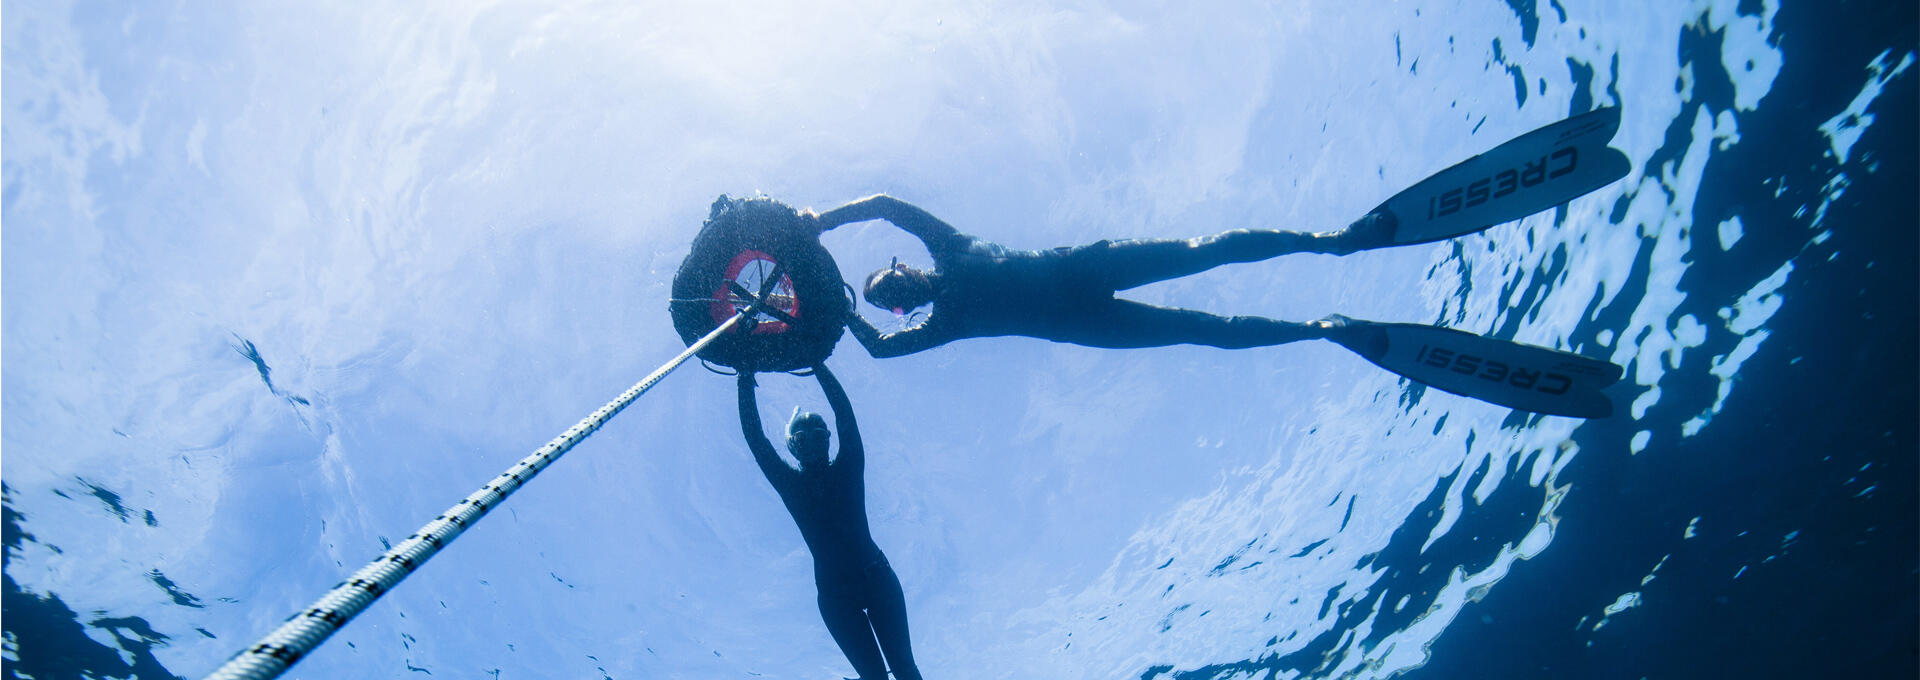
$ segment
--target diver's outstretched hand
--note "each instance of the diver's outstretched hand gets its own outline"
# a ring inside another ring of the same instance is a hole
[[[799,211],[798,216],[805,230],[813,234],[817,235],[831,228],[831,226],[826,225],[820,220],[820,216],[811,209],[807,209]]]
[[[737,381],[743,387],[758,388],[756,376],[759,371],[751,361],[743,361],[734,366],[737,376]]]

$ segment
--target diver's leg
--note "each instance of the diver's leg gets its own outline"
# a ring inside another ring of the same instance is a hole
[[[830,634],[854,668],[860,680],[887,680],[886,667],[874,637],[868,617],[851,593],[831,593],[823,588],[818,598],[819,609]]]
[[[897,680],[922,680],[912,654],[907,616],[902,588],[896,574],[889,565],[882,563],[870,569],[868,580],[869,594],[869,617],[888,665]]]
[[[1194,310],[1161,307],[1123,299],[1112,299],[1089,304],[1070,318],[1063,318],[1063,326],[1053,339],[1087,346],[1107,348],[1137,348],[1192,344],[1234,349],[1275,345],[1327,337],[1330,329],[1311,323],[1298,323],[1253,316],[1222,316]]]
[[[1104,242],[1076,249],[1076,254],[1083,258],[1084,274],[1101,279],[1109,289],[1117,291],[1193,274],[1226,264],[1253,262],[1293,253],[1319,253],[1341,255],[1388,244],[1393,228],[1393,217],[1387,213],[1372,213],[1337,232],[1312,233],[1271,230],[1238,229],[1190,239],[1141,239]]]
[[[1226,264],[1258,261],[1296,252],[1326,252],[1330,245],[1315,234],[1267,230],[1235,230],[1217,234],[1189,239],[1142,239],[1113,241],[1081,248],[1079,254],[1086,259],[1081,263],[1086,275],[1100,279],[1104,288],[1117,291],[1193,274]]]

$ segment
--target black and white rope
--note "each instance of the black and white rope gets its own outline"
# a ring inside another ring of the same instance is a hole
[[[280,627],[238,653],[206,680],[259,680],[277,677],[396,585],[527,482],[599,428],[664,377],[758,309],[757,304],[738,313],[639,382],[446,511],[339,584],[308,607],[289,617]]]

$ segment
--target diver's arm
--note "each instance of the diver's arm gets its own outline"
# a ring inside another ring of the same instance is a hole
[[[944,344],[953,339],[929,321],[913,327],[890,333],[883,333],[857,313],[848,313],[847,329],[873,358],[891,358],[919,352]]]
[[[879,194],[851,202],[818,215],[817,220],[822,231],[846,224],[877,219],[885,220],[915,236],[926,244],[931,252],[937,252],[945,248],[945,243],[958,233],[956,229],[916,206],[884,194]]]
[[[758,412],[755,381],[752,372],[743,370],[738,377],[738,396],[741,423],[746,442],[756,462],[770,482],[779,487],[797,473],[781,459],[764,433],[763,425]]]
[[[846,465],[848,470],[858,474],[864,465],[864,452],[863,443],[850,401],[841,385],[825,365],[814,366],[814,373],[832,410],[840,441],[839,453],[834,466]]]

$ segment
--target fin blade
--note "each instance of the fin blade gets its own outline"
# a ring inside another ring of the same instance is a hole
[[[1620,125],[1620,108],[1608,106],[1529,132],[1439,172],[1388,199],[1375,210],[1391,212],[1399,222],[1389,245],[1408,245],[1442,240],[1476,232],[1559,206],[1621,179],[1632,169],[1625,153],[1607,146]]]
[[[1604,418],[1614,413],[1614,403],[1602,390],[1619,381],[1625,369],[1615,364],[1567,352],[1475,335],[1452,329],[1414,324],[1355,321],[1349,326],[1354,332],[1338,335],[1334,339],[1376,365],[1420,383],[1452,393],[1524,411],[1584,418]]]

